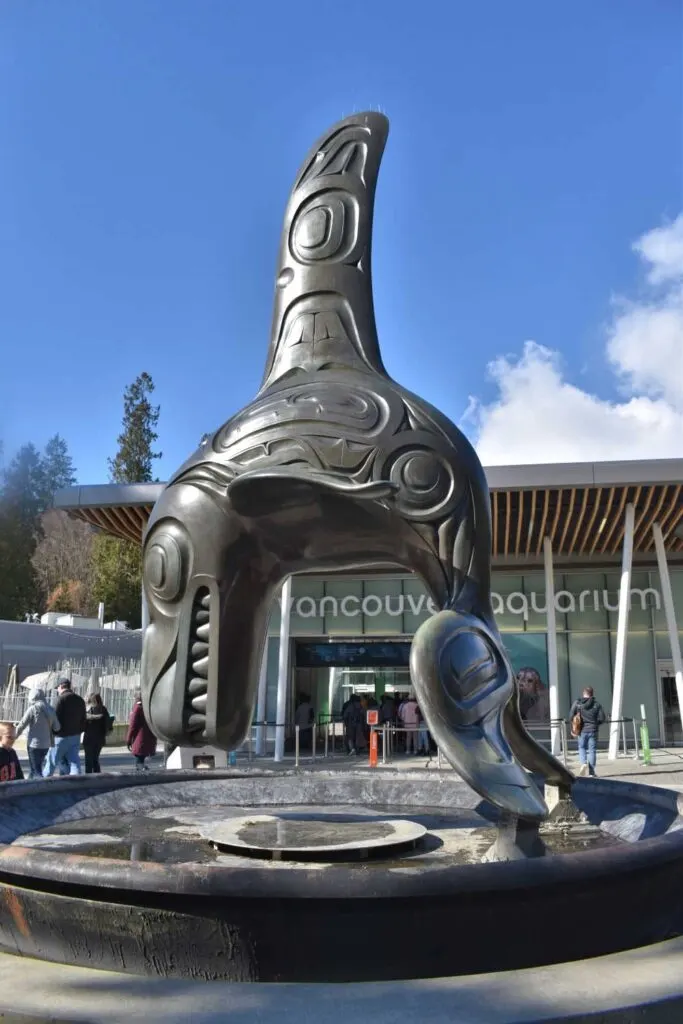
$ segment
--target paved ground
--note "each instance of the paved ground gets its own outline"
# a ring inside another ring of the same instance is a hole
[[[236,984],[153,979],[50,964],[0,954],[0,1004],[23,1016],[7,1016],[14,1020],[81,1022],[96,1024],[145,1021],[149,1024],[305,1024],[395,1024],[398,1020],[426,1024],[527,1024],[562,1020],[578,1024],[682,1024],[683,1002],[680,998],[683,940],[677,939],[659,945],[612,956],[525,971],[406,982],[335,985]],[[397,941],[420,941],[408,932]]]

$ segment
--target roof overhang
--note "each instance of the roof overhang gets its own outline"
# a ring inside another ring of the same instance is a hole
[[[491,494],[494,563],[498,566],[526,566],[542,563],[543,537],[550,536],[556,562],[575,565],[618,562],[623,539],[626,507],[631,502],[635,508],[634,561],[646,563],[654,561],[653,522],[661,525],[667,552],[673,562],[683,561],[683,459],[665,460],[554,464],[490,467],[485,470]],[[148,483],[127,485],[110,484],[68,488],[55,495],[55,506],[113,535],[140,543],[153,506],[166,485]]]

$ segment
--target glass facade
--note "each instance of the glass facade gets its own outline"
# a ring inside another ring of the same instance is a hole
[[[310,696],[320,717],[336,710],[340,688],[348,687],[349,671],[335,667],[337,683],[330,684],[330,667],[296,667],[296,640],[348,641],[411,638],[421,622],[436,610],[419,579],[399,575],[361,578],[293,578],[290,630],[293,643],[291,701],[292,709],[298,692]],[[620,572],[612,568],[605,571],[555,572],[560,714],[567,716],[572,700],[589,684],[608,712],[611,708]],[[676,694],[667,678],[672,661],[657,571],[634,570],[632,578],[623,708],[623,716],[638,718],[643,704],[653,739],[669,743],[682,741],[678,709],[670,706]],[[493,608],[514,670],[534,669],[546,689],[548,676],[544,574],[537,571],[524,574],[502,572],[492,574]],[[267,719],[274,719],[277,683],[280,610],[276,601],[271,617],[268,662]],[[370,683],[370,675],[380,688],[388,681],[407,686],[408,672],[388,667],[360,672],[354,655],[354,679]],[[670,568],[678,627],[683,623],[683,569]]]

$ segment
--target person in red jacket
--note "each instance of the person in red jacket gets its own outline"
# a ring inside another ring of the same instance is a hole
[[[135,758],[136,770],[140,772],[148,770],[146,759],[156,753],[157,740],[146,721],[142,704],[141,692],[137,691],[135,695],[135,703],[130,715],[126,743],[129,750]]]

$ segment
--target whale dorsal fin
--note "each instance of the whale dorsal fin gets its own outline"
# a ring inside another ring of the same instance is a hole
[[[375,188],[390,123],[382,114],[371,112],[351,116],[333,126],[312,148],[298,174],[286,210],[280,248],[271,339],[261,392],[283,378],[322,369],[347,369],[365,370],[386,376],[380,353],[374,314],[371,275],[371,243]]]

